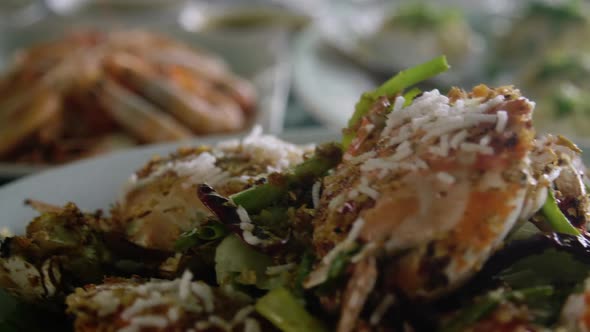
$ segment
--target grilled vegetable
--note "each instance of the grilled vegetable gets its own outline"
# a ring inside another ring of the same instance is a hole
[[[58,303],[67,294],[77,287],[90,283],[100,282],[105,275],[114,275],[127,276],[135,274],[154,276],[159,274],[159,266],[168,258],[168,254],[152,250],[143,250],[124,240],[119,234],[105,231],[110,221],[99,214],[84,214],[71,202],[63,208],[53,207],[51,211],[44,212],[27,225],[27,235],[4,238],[0,250],[0,280],[2,288],[21,299],[32,302]]]
[[[348,127],[344,132],[342,144],[345,149],[351,144],[355,136],[355,133],[363,117],[369,112],[369,108],[381,97],[393,97],[397,94],[403,92],[403,90],[434,76],[449,69],[449,66],[444,56],[440,56],[420,65],[411,68],[401,72],[383,84],[373,91],[363,93],[360,99],[355,106],[355,111],[349,120]]]
[[[307,313],[300,303],[284,288],[277,288],[264,296],[258,300],[255,306],[257,312],[271,322],[283,332],[304,332],[302,331],[318,332],[327,331],[317,319]]]
[[[288,190],[294,186],[308,186],[314,183],[316,179],[324,175],[331,169],[337,165],[341,157],[341,150],[334,142],[317,147],[315,155],[309,159],[294,167],[291,172],[286,172],[278,176],[270,178],[268,183],[237,193],[231,196],[232,202],[244,208],[249,212],[256,212],[263,208],[279,201],[286,195]]]

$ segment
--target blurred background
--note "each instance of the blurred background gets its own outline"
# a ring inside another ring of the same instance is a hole
[[[425,85],[446,92],[451,86],[470,87],[483,82],[490,86],[515,85],[526,95],[537,102],[535,120],[538,130],[566,134],[583,143],[590,135],[590,29],[588,5],[583,1],[448,0],[444,1],[324,0],[1,0],[0,8],[0,183],[53,166],[100,154],[141,145],[213,135],[220,136],[247,132],[257,123],[273,135],[306,127],[336,132],[345,125],[360,94],[380,84],[400,70],[442,54],[447,56],[453,69]]]

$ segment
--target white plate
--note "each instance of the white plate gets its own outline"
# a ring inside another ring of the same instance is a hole
[[[204,144],[214,144],[220,138],[202,138],[204,139],[145,147],[107,155],[74,163],[63,167],[56,168],[34,175],[23,178],[0,188],[0,210],[2,214],[0,221],[0,228],[5,226],[15,233],[22,233],[27,223],[36,215],[35,211],[24,205],[24,200],[30,198],[58,205],[62,205],[67,202],[75,202],[81,209],[91,211],[98,209],[108,210],[109,206],[116,201],[121,188],[130,175],[154,155],[166,155],[180,146]],[[332,131],[324,129],[300,129],[280,136],[284,139],[297,144],[312,143],[320,143],[338,139],[338,134]]]
[[[316,28],[310,27],[304,31],[296,42],[293,57],[293,86],[294,92],[305,108],[318,120],[327,126],[336,130],[346,127],[349,118],[354,110],[354,106],[363,92],[373,89],[376,85],[370,75],[326,46],[321,39],[321,35]]]

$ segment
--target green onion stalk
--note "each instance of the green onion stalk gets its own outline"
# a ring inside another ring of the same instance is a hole
[[[224,237],[229,233],[222,224],[216,222],[212,222],[207,224],[193,229],[187,232],[181,234],[175,244],[175,249],[178,251],[184,251],[190,248],[204,243],[213,241],[218,240]]]
[[[541,209],[541,213],[546,221],[552,229],[554,231],[558,233],[568,234],[572,235],[577,236],[581,235],[580,231],[572,225],[565,215],[562,212],[557,204],[554,194],[553,190],[549,187],[547,198],[544,204]]]
[[[255,308],[258,313],[269,321],[282,332],[323,332],[328,331],[320,321],[307,312],[301,303],[285,288],[276,288],[268,293],[257,301]]]
[[[314,156],[300,164],[294,167],[291,171],[284,174],[278,179],[271,179],[268,183],[253,187],[238,193],[231,196],[233,203],[244,208],[250,213],[255,213],[270,205],[279,201],[284,198],[290,188],[303,183],[311,183],[326,173],[340,162],[342,151],[338,144],[330,143],[318,147]]]
[[[347,149],[355,137],[355,127],[369,111],[371,106],[379,98],[385,96],[390,97],[402,92],[406,89],[418,83],[433,77],[449,69],[450,67],[447,62],[446,57],[443,55],[411,68],[401,71],[396,75],[374,90],[362,94],[360,99],[355,106],[355,110],[348,122],[348,127],[343,136],[342,144],[344,149]],[[418,90],[411,90],[413,96],[419,94]]]

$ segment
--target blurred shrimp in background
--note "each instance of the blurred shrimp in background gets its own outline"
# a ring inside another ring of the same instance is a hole
[[[255,124],[261,124],[267,132],[278,133],[283,129],[283,115],[288,93],[289,69],[286,61],[288,32],[306,23],[308,19],[306,15],[273,4],[260,2],[256,7],[234,6],[230,3],[210,3],[186,1],[132,0],[125,1],[47,0],[27,3],[15,1],[3,4],[1,15],[11,20],[1,20],[0,61],[2,72],[0,76],[0,160],[7,166],[17,162],[24,170],[35,164],[49,165],[61,163],[139,144],[188,139],[194,135],[221,134],[246,131]],[[209,19],[204,27],[194,19],[199,16]],[[26,21],[23,17],[34,9],[37,14]],[[283,18],[291,17],[293,23],[283,24]],[[273,21],[277,13],[282,13],[281,20]]]

